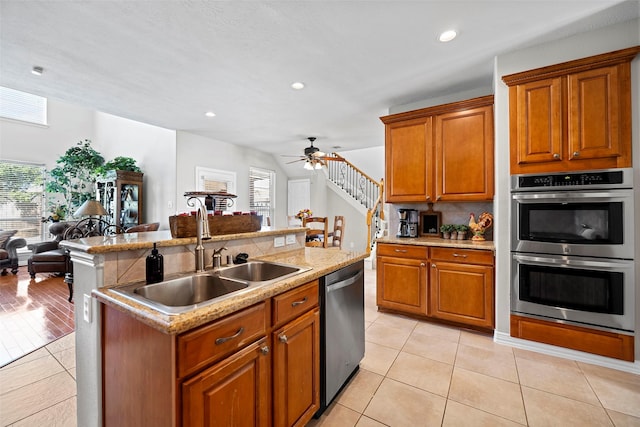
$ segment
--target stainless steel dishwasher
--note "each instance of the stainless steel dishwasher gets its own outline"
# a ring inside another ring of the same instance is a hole
[[[364,261],[360,261],[352,265],[336,271],[326,276],[321,280],[320,293],[321,319],[321,390],[320,409],[314,416],[319,417],[358,368],[360,362],[364,356]]]

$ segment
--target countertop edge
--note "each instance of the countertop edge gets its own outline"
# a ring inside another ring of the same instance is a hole
[[[480,241],[464,240],[444,239],[436,237],[401,238],[393,237],[384,237],[377,239],[377,243],[388,244],[399,244],[419,246],[440,247],[483,250],[491,251],[495,251],[495,245],[493,241]]]

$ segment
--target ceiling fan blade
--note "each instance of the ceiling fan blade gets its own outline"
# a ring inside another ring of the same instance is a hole
[[[326,155],[327,154],[321,151],[317,151],[311,154],[313,155],[311,156],[316,157],[322,157]]]
[[[306,161],[306,159],[304,158],[296,160],[295,160],[288,162],[285,163],[288,164],[299,162],[302,161]]]
[[[286,155],[282,154],[279,156],[284,157],[293,157],[304,158],[304,156],[300,155]]]

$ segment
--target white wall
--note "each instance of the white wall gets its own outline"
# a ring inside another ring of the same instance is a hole
[[[510,210],[509,201],[509,110],[508,88],[500,78],[505,75],[639,45],[640,41],[640,20],[633,20],[567,38],[502,55],[496,58],[494,79],[495,91],[496,196],[494,206],[495,210],[496,276],[496,328],[498,332],[509,334],[510,256],[509,240],[510,236],[509,221]],[[632,64],[632,102],[633,120],[632,127],[633,160],[635,166],[636,210],[640,207],[638,194],[640,185],[640,179],[638,173],[640,162],[639,123],[640,59],[636,58]],[[640,356],[640,292],[636,292],[636,361]],[[635,235],[636,246],[636,258],[638,255],[640,226]]]
[[[133,157],[144,173],[143,206],[142,221],[146,223],[159,222],[162,229],[167,229],[169,216],[175,214],[176,198],[176,132],[174,131],[98,112],[95,116],[95,139],[100,145],[100,151],[107,162],[118,156]]]
[[[186,205],[186,200],[183,196],[184,192],[196,190],[195,171],[196,166],[235,172],[237,177],[236,188],[236,205],[238,211],[249,211],[249,167],[257,167],[275,171],[276,175],[276,215],[271,222],[272,226],[287,227],[287,177],[275,160],[272,155],[257,150],[239,146],[208,138],[183,131],[177,131],[176,195],[178,211],[192,210]]]

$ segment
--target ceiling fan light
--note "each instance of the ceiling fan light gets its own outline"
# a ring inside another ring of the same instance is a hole
[[[308,170],[312,170],[314,169],[313,166],[310,161],[306,160],[304,165],[304,169]]]
[[[319,162],[316,162],[314,167],[317,171],[318,170],[322,168],[322,166],[321,162],[317,161]]]

